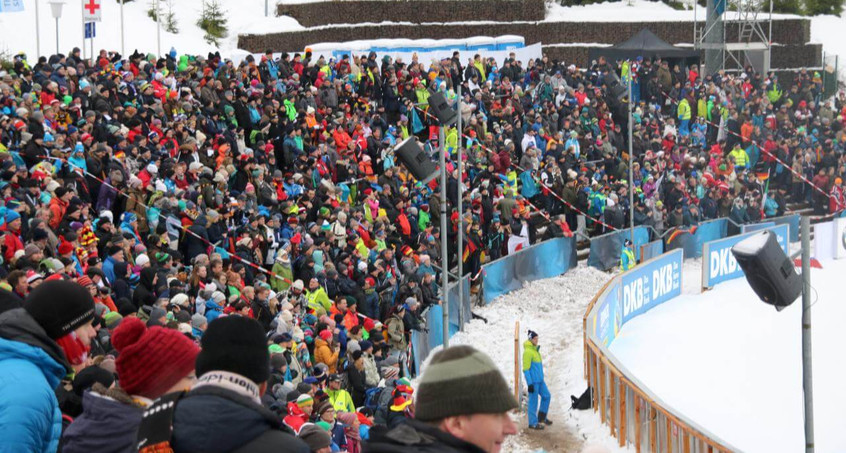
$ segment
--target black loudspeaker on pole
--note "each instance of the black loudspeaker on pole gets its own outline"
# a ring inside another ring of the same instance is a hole
[[[731,250],[734,257],[743,271],[748,282],[753,290],[760,299],[766,303],[774,306],[779,311],[793,303],[802,292],[802,278],[796,272],[793,263],[778,243],[774,234],[769,231],[762,231],[734,245]]]
[[[448,103],[443,93],[438,91],[431,94],[428,99],[428,103],[430,107],[429,113],[435,116],[441,126],[450,126],[457,122],[458,114]]]
[[[432,162],[422,149],[414,136],[411,136],[396,145],[394,149],[395,154],[399,162],[404,165],[413,176],[424,184],[426,184],[438,175],[438,170],[434,162]]]

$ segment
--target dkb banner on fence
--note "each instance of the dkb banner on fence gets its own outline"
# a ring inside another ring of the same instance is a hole
[[[706,243],[703,247],[702,288],[710,288],[719,283],[740,277],[744,275],[731,252],[731,247],[755,233],[750,232]],[[779,244],[785,252],[789,254],[789,227],[786,223],[782,225],[771,225],[766,228],[775,234]]]
[[[664,251],[663,245],[664,245],[662,240],[658,240],[647,243],[641,246],[641,256],[642,260],[646,261],[661,255]]]
[[[470,289],[470,285],[469,276],[465,276],[460,283],[454,283],[449,287],[448,296],[449,311],[450,337],[461,329],[461,321],[465,322],[469,322],[471,316]],[[461,288],[463,292],[463,304],[459,309],[459,289]],[[463,317],[459,314],[463,310]]]
[[[747,233],[764,230],[776,225],[775,222],[771,222],[767,221],[768,222],[763,222],[752,224],[745,224],[741,226],[742,233]]]
[[[767,219],[768,222],[773,222],[777,225],[789,225],[789,242],[795,242],[799,241],[800,220],[800,216],[797,214],[786,215],[786,216],[771,218]]]
[[[604,270],[612,269],[619,266],[622,249],[625,239],[629,239],[631,235],[630,230],[626,229],[591,238],[590,243],[590,250],[588,258],[588,265]],[[634,228],[634,251],[638,260],[640,261],[640,246],[649,242],[649,231],[647,227],[643,226],[638,226]]]
[[[621,325],[657,306],[681,294],[683,250],[674,250],[644,263],[625,273],[621,277],[621,293],[620,302],[622,310],[622,320]]]
[[[665,238],[664,250],[684,249],[684,257],[691,258],[695,258],[701,256],[703,243],[726,237],[727,231],[728,220],[724,218],[720,218],[702,223],[693,228],[682,230],[672,233]]]
[[[590,320],[595,336],[603,346],[608,347],[616,337],[622,325],[622,314],[619,301],[620,289],[619,279],[615,279],[614,283],[610,284],[605,291],[600,297],[597,309],[593,311],[594,315]]]
[[[606,347],[612,343],[624,324],[635,317],[681,294],[683,250],[677,249],[642,263],[631,270],[615,278],[600,296],[588,320],[588,329],[592,329],[596,339]]]
[[[575,238],[558,238],[542,242],[528,248],[506,256],[484,266],[485,275],[483,283],[484,300],[487,304],[497,297],[522,287],[524,282],[553,277],[562,274],[577,265],[576,245]]]

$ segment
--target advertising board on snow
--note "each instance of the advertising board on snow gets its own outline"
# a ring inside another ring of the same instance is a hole
[[[616,278],[600,297],[591,320],[595,337],[606,347],[615,339],[620,329],[625,323],[655,307],[681,294],[683,249],[676,249],[641,264]]]
[[[683,253],[682,249],[677,249],[640,265],[621,276],[621,292],[622,324],[666,301],[681,294],[681,280]]]
[[[744,275],[731,252],[731,247],[750,236],[753,232],[742,234],[709,242],[703,245],[702,282],[702,288],[710,288],[719,283],[740,277]],[[789,252],[789,227],[786,223],[781,225],[768,225],[765,229],[773,232],[779,244],[787,255]]]

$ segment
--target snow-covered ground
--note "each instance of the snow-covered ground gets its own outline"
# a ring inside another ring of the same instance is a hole
[[[803,403],[801,353],[801,300],[779,312],[759,301],[744,279],[735,279],[700,295],[684,294],[627,323],[609,349],[634,376],[647,386],[668,405],[741,451],[750,452],[794,452],[803,450]],[[846,389],[842,384],[846,364],[843,360],[842,320],[846,317],[846,306],[841,298],[843,276],[846,272],[846,260],[822,262],[823,269],[812,269],[813,301],[813,340],[816,452],[846,452],[846,413],[841,409],[846,402]],[[689,274],[686,262],[685,277]]]
[[[247,33],[263,33],[300,30],[304,28],[292,17],[273,17],[275,0],[267,0],[271,17],[264,17],[265,0],[219,0],[229,22],[229,37],[222,39],[219,48],[204,42],[203,31],[195,25],[201,11],[201,0],[171,0],[178,23],[179,33],[173,35],[163,30],[161,34],[161,51],[166,52],[175,47],[178,53],[202,54],[219,49],[224,56],[239,59],[247,53],[237,50],[237,35]],[[548,3],[545,21],[601,22],[606,21],[693,21],[694,10],[676,10],[663,3],[643,0],[632,0],[570,7],[564,7],[555,2]],[[35,1],[40,4],[40,36],[42,54],[55,51],[55,25],[47,0],[26,0],[24,12],[0,14],[0,52],[13,54],[22,51],[31,56],[36,54]],[[156,23],[146,15],[154,0],[137,0],[124,4],[125,39],[124,50],[129,53],[136,49],[143,52],[156,52]],[[813,42],[823,43],[826,55],[841,57],[840,67],[846,66],[846,40],[842,40],[842,31],[846,23],[846,18],[833,16],[812,17],[811,36]],[[94,49],[120,50],[120,11],[118,0],[102,0],[103,22],[97,23],[97,36],[94,41]],[[81,8],[76,7],[76,1],[66,3],[59,24],[60,50],[66,54],[72,47],[82,47],[82,35]],[[281,0],[286,3],[300,3],[320,0]],[[703,19],[704,13],[700,6],[696,17]],[[796,17],[788,15],[773,15],[777,18]],[[835,60],[831,57],[827,62],[833,65]],[[168,0],[161,0],[162,9]]]
[[[268,1],[272,17],[264,17],[265,0],[219,0],[228,20],[229,36],[221,41],[220,48],[204,42],[203,31],[196,24],[201,14],[202,1],[198,0],[171,0],[178,24],[179,34],[173,34],[161,31],[161,48],[164,53],[174,47],[178,53],[203,54],[219,50],[224,57],[237,57],[237,35],[247,33],[264,33],[302,29],[301,25],[291,17],[273,17],[273,0]],[[0,51],[15,53],[23,51],[30,57],[36,55],[36,25],[35,2],[39,3],[41,54],[53,53],[56,49],[55,21],[52,17],[49,4],[44,0],[26,0],[24,12],[6,13],[0,14]],[[137,0],[124,4],[125,52],[129,55],[136,49],[144,53],[157,51],[156,22],[147,16],[147,11],[154,0]],[[102,22],[96,24],[95,53],[102,49],[120,51],[120,4],[115,0],[102,0]],[[59,24],[60,52],[67,53],[73,47],[82,47],[82,13],[80,0],[73,0],[65,4]],[[160,9],[165,10],[166,0],[160,0]]]
[[[583,375],[583,333],[582,320],[588,302],[611,276],[593,268],[581,266],[562,276],[530,283],[522,289],[500,297],[486,307],[473,311],[488,320],[474,320],[465,326],[465,331],[452,337],[451,344],[470,344],[484,351],[492,357],[512,386],[514,382],[514,341],[515,321],[520,321],[520,353],[528,328],[539,333],[546,379],[552,395],[549,417],[555,424],[543,432],[527,431],[525,418],[520,419],[521,433],[509,440],[502,451],[521,453],[543,449],[550,452],[578,452],[583,445],[601,445],[613,452],[628,452],[633,450],[617,448],[615,439],[610,437],[608,427],[600,424],[599,417],[592,411],[570,411],[570,395],[579,395],[587,388]]]

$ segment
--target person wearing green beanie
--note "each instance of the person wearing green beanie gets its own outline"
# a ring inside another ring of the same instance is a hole
[[[499,453],[506,437],[517,433],[518,429],[508,413],[519,406],[500,371],[487,355],[471,346],[460,345],[444,349],[435,354],[420,379],[415,402],[414,417],[386,432],[374,432],[364,451],[418,453],[438,451],[451,452],[474,452]]]

